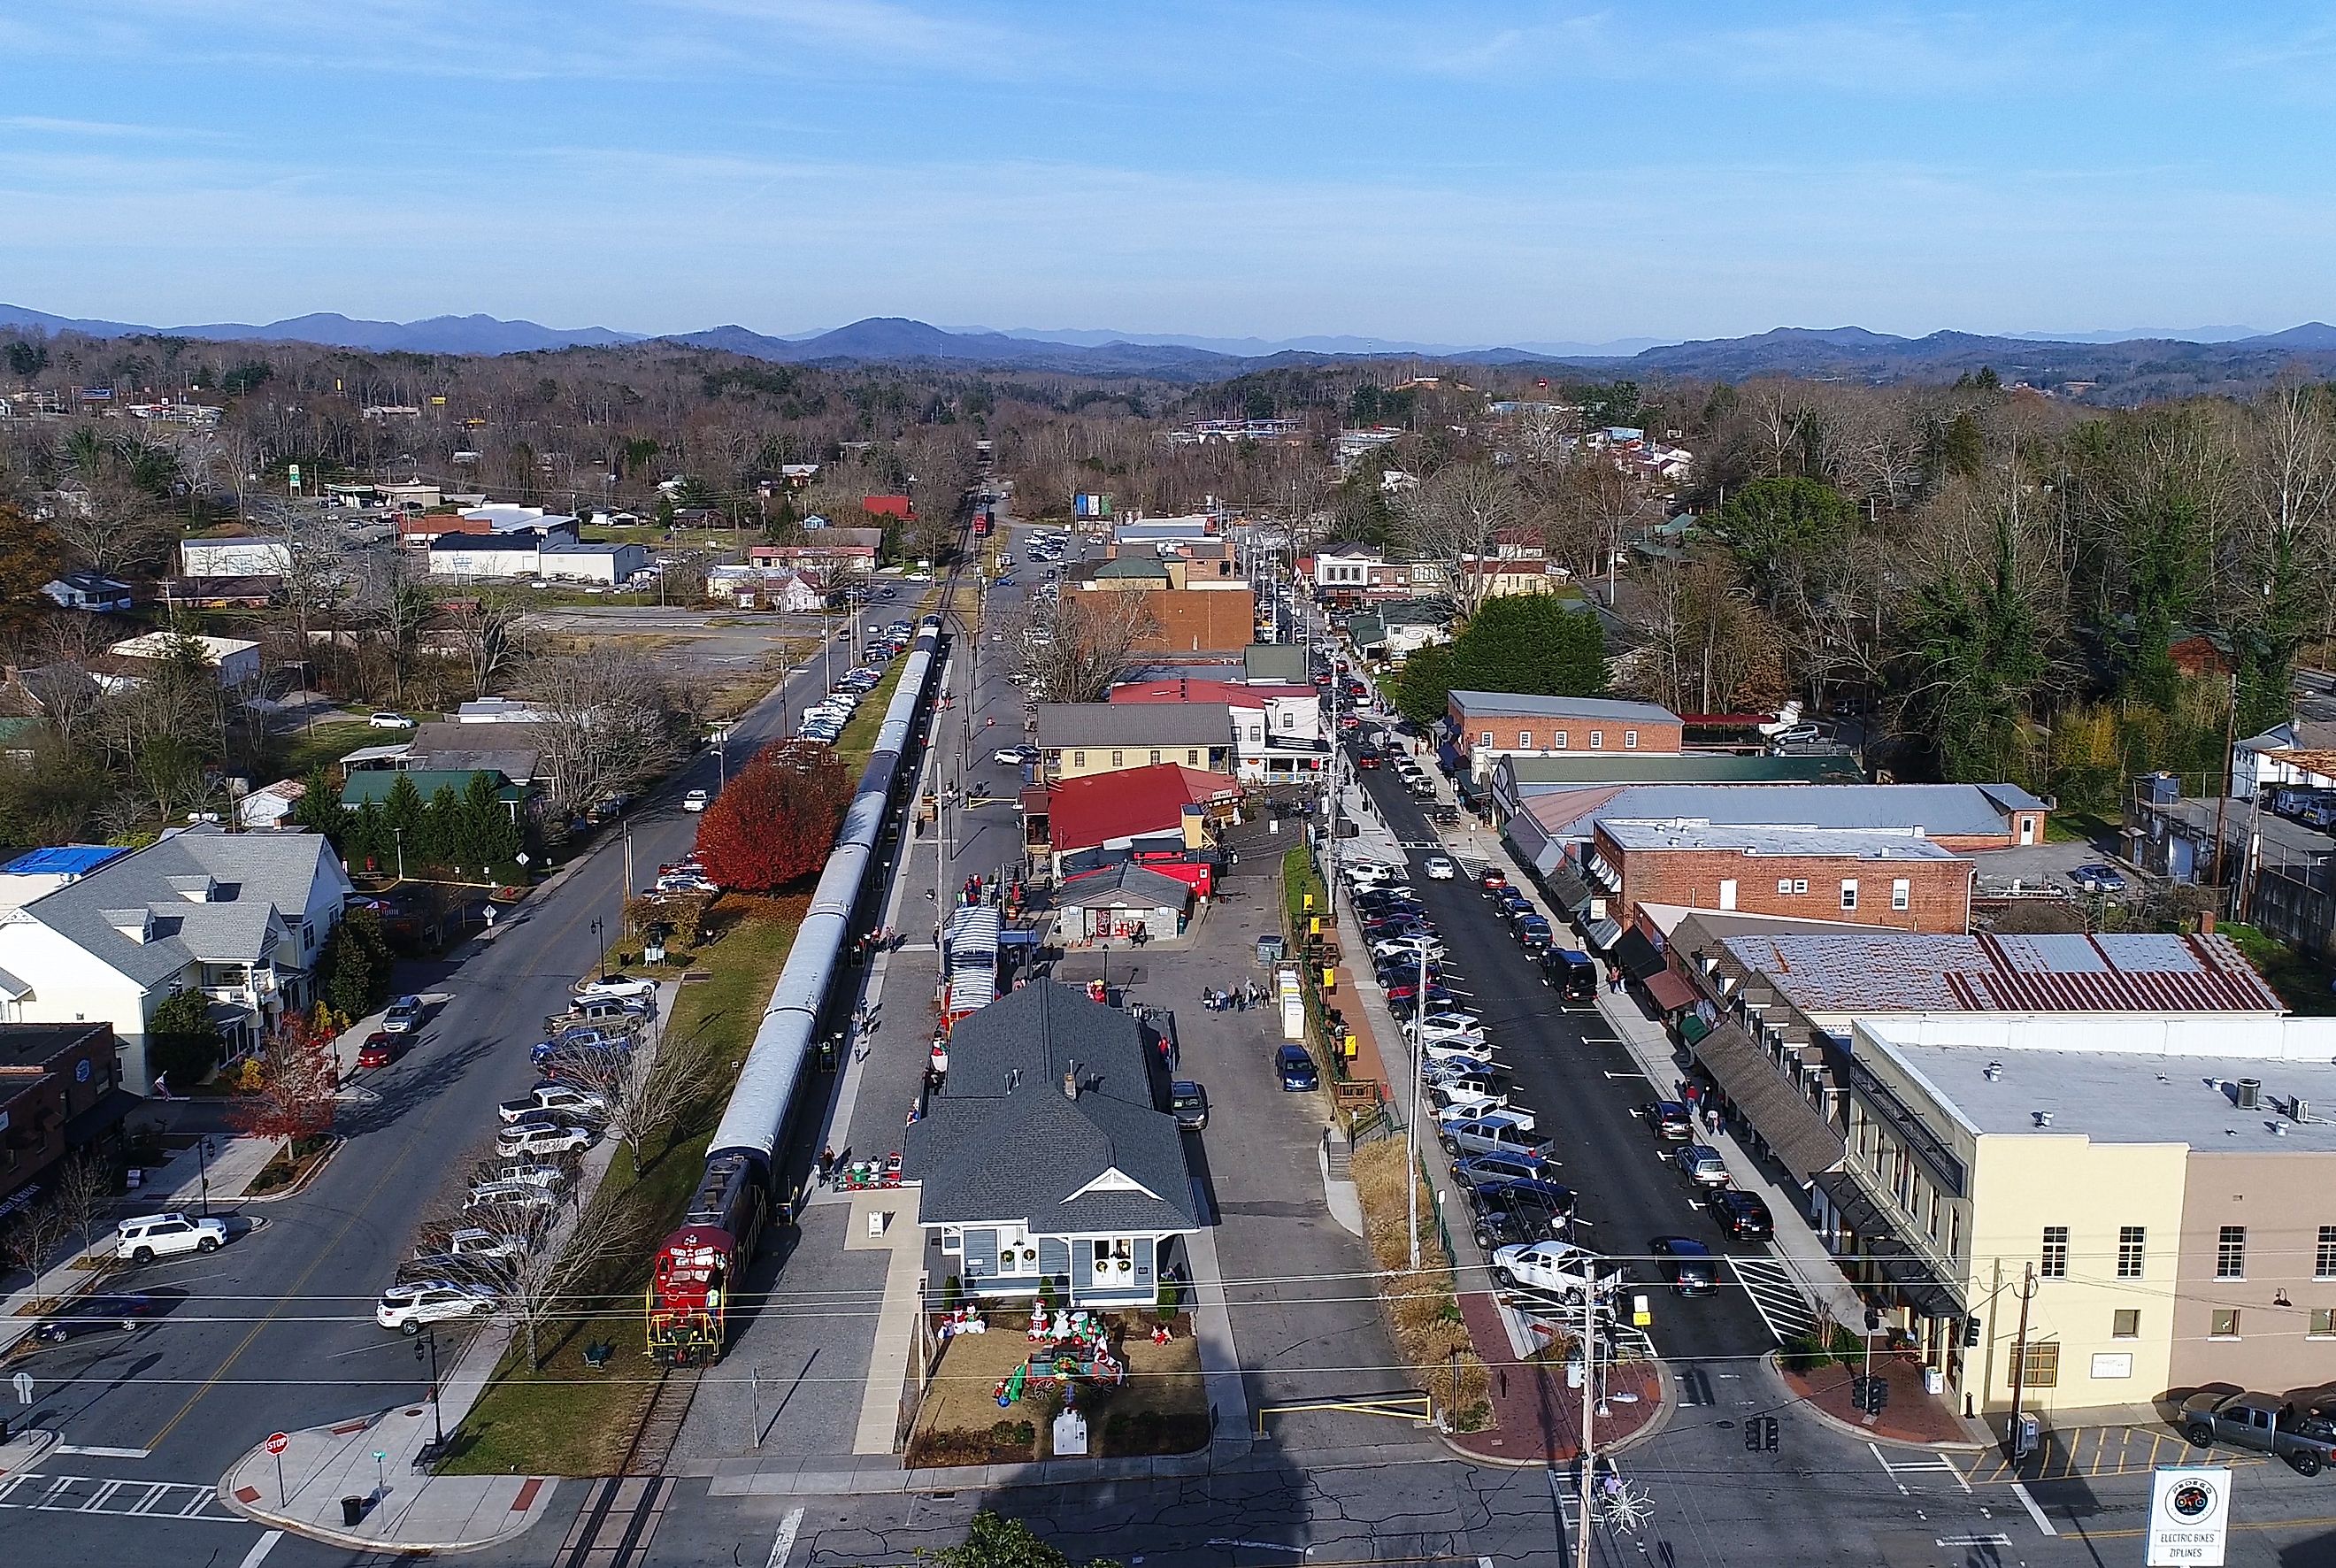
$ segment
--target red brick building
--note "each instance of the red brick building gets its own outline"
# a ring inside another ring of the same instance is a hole
[[[1627,929],[1644,904],[1811,919],[1931,933],[1967,932],[1975,862],[1917,834],[1873,830],[1734,826],[1700,822],[1601,822],[1584,865],[1592,883],[1613,894],[1614,919]]]
[[[1478,780],[1487,777],[1495,760],[1504,755],[1543,756],[1601,751],[1673,755],[1682,751],[1683,726],[1679,716],[1657,705],[1632,701],[1455,690],[1449,693],[1447,713],[1455,749]]]
[[[0,1027],[0,1203],[33,1185],[75,1148],[95,1143],[111,1134],[137,1099],[119,1087],[119,1054],[112,1026],[102,1024],[12,1024]]]

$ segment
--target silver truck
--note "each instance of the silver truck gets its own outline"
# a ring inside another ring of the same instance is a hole
[[[2311,1477],[2336,1460],[2336,1427],[2323,1411],[2305,1409],[2277,1397],[2255,1392],[2227,1395],[2205,1394],[2193,1397],[2184,1407],[2180,1427],[2190,1445],[2204,1448],[2218,1444],[2267,1454],[2286,1461],[2298,1474]]]

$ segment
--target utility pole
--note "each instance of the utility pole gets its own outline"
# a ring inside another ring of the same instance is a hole
[[[2009,1438],[2016,1445],[2024,1399],[2025,1378],[2025,1349],[2029,1334],[2030,1305],[2036,1290],[2035,1264],[2031,1261],[2026,1266],[2020,1290],[2020,1308],[2018,1329],[2011,1359],[2011,1398]]]
[[[1591,1512],[1596,1482],[1596,1456],[1593,1427],[1596,1407],[1596,1339],[1595,1326],[1596,1271],[1594,1263],[1587,1265],[1582,1291],[1583,1316],[1581,1342],[1582,1368],[1581,1425],[1581,1469],[1578,1480],[1579,1501],[1577,1534],[1574,1545],[1574,1568],[1589,1568],[1592,1522]]]
[[[2231,788],[2235,742],[2236,714],[2239,688],[2238,676],[2235,669],[2229,679],[2229,695],[2221,784],[2217,794],[2213,868],[2213,882],[2219,895],[2224,884],[2224,824]],[[2235,912],[2226,909],[2225,913]]]
[[[1421,1018],[1425,1008],[1428,960],[1425,946],[1418,952],[1417,984],[1410,1031],[1411,1071],[1411,1096],[1406,1119],[1406,1136],[1409,1251],[1410,1267],[1416,1273],[1421,1266],[1419,1198],[1420,1177],[1417,1153],[1417,1135],[1422,1108],[1423,1088]]]

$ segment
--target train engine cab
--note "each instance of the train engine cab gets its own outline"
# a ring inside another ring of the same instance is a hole
[[[678,1367],[710,1365],[720,1358],[726,1340],[725,1320],[735,1248],[735,1239],[725,1230],[688,1225],[669,1234],[658,1251],[647,1299],[647,1349],[659,1364]]]

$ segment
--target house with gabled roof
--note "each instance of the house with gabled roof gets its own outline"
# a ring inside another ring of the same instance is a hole
[[[948,1071],[923,1114],[906,1131],[901,1175],[920,1191],[919,1222],[933,1234],[969,1296],[1034,1296],[1045,1286],[1066,1306],[1145,1306],[1156,1300],[1162,1271],[1173,1262],[1180,1238],[1202,1229],[1202,1211],[1179,1127],[1162,1104],[1163,1074],[1155,1043],[1134,1018],[1057,981],[1034,981],[957,1021],[948,1042]]]

